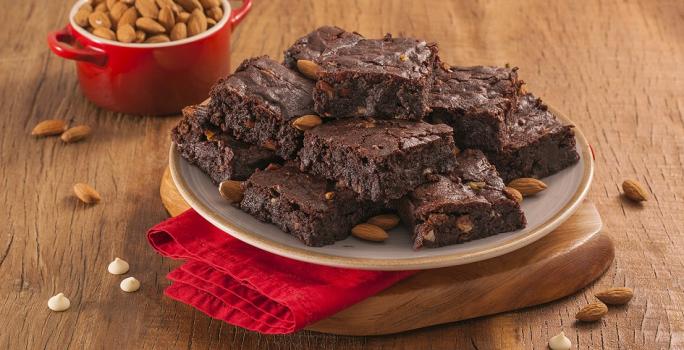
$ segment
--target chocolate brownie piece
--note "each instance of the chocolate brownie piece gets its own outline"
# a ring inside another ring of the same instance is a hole
[[[358,200],[356,195],[352,190],[336,188],[335,183],[301,172],[295,163],[287,163],[284,167],[256,172],[243,184],[244,196],[240,204],[242,210],[262,221],[273,223],[283,230],[296,237],[308,246],[324,246],[346,238],[350,233],[352,227],[378,212],[379,207],[368,201]]]
[[[387,201],[401,197],[425,181],[427,174],[449,170],[453,162],[455,149],[451,127],[443,124],[433,125],[423,122],[415,122],[400,120],[376,120],[370,119],[342,119],[323,124],[305,133],[304,145],[299,155],[302,170],[327,178],[352,189],[359,194],[361,198],[376,201]]]
[[[555,173],[575,163],[580,159],[576,149],[576,143],[572,126],[564,125],[551,113],[543,102],[530,93],[520,97],[516,107],[506,119],[507,134],[503,141],[503,148],[498,151],[488,151],[487,155],[497,168],[506,182],[519,177],[528,177],[541,178]]]
[[[388,34],[384,39],[363,39],[352,45],[339,48],[329,53],[324,53],[316,61],[321,68],[318,74],[318,79],[314,93],[315,109],[320,115],[336,118],[357,117],[373,117],[421,120],[429,110],[428,97],[432,80],[432,72],[437,50],[436,46],[417,39],[407,38],[393,38]]]
[[[291,121],[300,116],[314,113],[312,95],[313,83],[296,72],[265,56],[245,60],[232,75],[222,79],[213,87],[210,94],[211,98],[209,105],[211,121],[225,131],[229,131],[239,140],[274,150],[276,154],[286,159],[294,158],[301,145],[303,132],[291,126]]]
[[[517,68],[481,66],[469,67],[448,67],[443,64],[435,68],[435,79],[430,95],[432,112],[430,116],[431,122],[438,123],[443,122],[453,127],[455,131],[455,138],[459,147],[466,148],[476,148],[490,150],[500,150],[506,133],[506,116],[508,112],[515,104],[522,83],[517,76]]]
[[[316,60],[324,53],[329,54],[334,53],[335,50],[353,45],[364,37],[357,33],[348,32],[336,26],[323,26],[300,38],[289,48],[284,53],[284,64],[293,69],[297,68],[296,61],[301,59],[308,60]]]
[[[525,227],[526,219],[518,203],[506,196],[503,182],[492,165],[487,160],[480,150],[465,150],[457,158],[458,164],[455,171],[446,175],[432,175],[434,181],[420,186],[399,201],[398,208],[402,221],[411,227],[412,240],[414,249],[425,247],[432,248],[461,243],[490,236],[499,233],[511,231]]]
[[[183,110],[184,117],[172,131],[172,138],[181,156],[209,175],[213,182],[217,184],[227,179],[246,180],[256,169],[266,167],[269,163],[281,161],[274,152],[257,146],[252,146],[236,140],[228,134],[211,125],[208,121],[208,110],[205,105],[189,106]]]

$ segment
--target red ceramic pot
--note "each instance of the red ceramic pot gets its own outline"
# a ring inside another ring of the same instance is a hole
[[[99,106],[114,111],[136,114],[152,114],[156,115],[176,113],[186,106],[198,103],[206,99],[211,86],[221,77],[230,73],[230,39],[233,28],[238,25],[251,8],[252,0],[244,0],[240,8],[232,10],[227,0],[221,0],[225,15],[217,24],[204,33],[185,39],[166,43],[146,44],[126,44],[97,37],[75,24],[74,16],[79,7],[88,0],[79,0],[70,11],[70,23],[64,29],[50,33],[48,37],[49,46],[54,53],[64,58],[75,60],[81,89],[86,97]]]

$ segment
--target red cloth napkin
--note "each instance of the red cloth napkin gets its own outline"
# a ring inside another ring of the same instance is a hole
[[[389,272],[356,270],[321,266],[289,259],[266,252],[242,242],[213,226],[193,210],[189,210],[179,216],[165,221],[148,230],[148,241],[155,250],[163,256],[186,261],[182,266],[166,275],[173,283],[164,291],[169,297],[190,305],[212,317],[254,331],[270,334],[282,334],[295,332],[381,291],[399,281],[412,275],[416,271]]]

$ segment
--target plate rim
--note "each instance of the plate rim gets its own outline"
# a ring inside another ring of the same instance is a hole
[[[484,260],[499,256],[524,247],[540,239],[551,232],[570,217],[577,210],[588,193],[593,179],[595,163],[591,147],[581,130],[568,118],[556,108],[548,106],[549,110],[565,125],[572,125],[575,133],[575,137],[584,166],[580,183],[577,189],[568,203],[551,217],[535,229],[516,239],[501,245],[482,250],[461,254],[450,254],[435,256],[395,259],[360,258],[339,256],[309,251],[303,248],[290,246],[267,238],[249,230],[238,227],[210,209],[192,192],[186,181],[180,174],[180,156],[172,141],[169,153],[169,167],[172,178],[179,192],[186,202],[204,218],[218,228],[230,235],[246,243],[271,253],[297,260],[315,264],[335,267],[387,271],[427,269],[461,265]]]

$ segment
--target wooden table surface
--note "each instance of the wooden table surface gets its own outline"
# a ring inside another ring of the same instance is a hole
[[[616,246],[616,260],[608,272],[591,287],[571,297],[539,307],[395,335],[378,337],[345,337],[304,332],[286,336],[263,336],[216,321],[193,309],[162,296],[162,290],[169,284],[164,275],[179,264],[155,254],[146,243],[145,230],[167,217],[158,195],[158,183],[167,162],[168,131],[179,118],[140,117],[109,112],[91,105],[79,91],[73,63],[57,57],[48,51],[45,34],[66,24],[68,2],[31,0],[17,1],[1,0],[0,99],[3,109],[0,124],[0,200],[5,208],[0,213],[0,277],[0,348],[15,349],[185,348],[190,349],[231,348],[334,349],[378,348],[435,349],[545,348],[549,337],[564,329],[575,345],[583,349],[638,349],[684,348],[684,100],[684,2],[619,0],[593,1],[385,1],[257,0],[252,12],[234,34],[232,66],[251,56],[267,54],[280,59],[282,50],[296,38],[322,24],[335,24],[374,38],[388,32],[440,42],[441,57],[453,64],[517,64],[529,89],[568,114],[587,135],[596,152],[597,172],[589,198],[596,203]],[[576,326],[573,315],[602,286],[633,286],[636,295],[628,306],[611,311],[601,322]],[[65,146],[58,138],[35,139],[28,136],[34,124],[46,118],[61,118],[93,126],[95,134],[85,142]],[[127,259],[144,286],[138,293],[124,294],[118,287],[119,278],[106,273],[107,263],[116,255]],[[625,202],[620,195],[620,183],[627,178],[639,179],[653,195],[643,206]],[[85,181],[97,187],[104,199],[101,204],[87,208],[72,196],[72,184]],[[45,307],[48,297],[60,291],[71,297],[71,310],[53,314]]]

